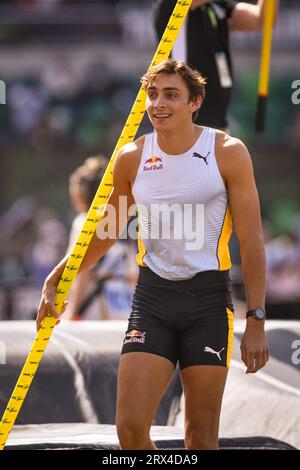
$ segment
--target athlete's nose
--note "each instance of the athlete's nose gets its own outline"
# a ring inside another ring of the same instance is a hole
[[[164,108],[166,106],[165,101],[163,96],[158,95],[154,101],[153,104],[155,109],[156,108]]]

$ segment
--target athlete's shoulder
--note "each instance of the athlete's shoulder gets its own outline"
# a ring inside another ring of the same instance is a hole
[[[252,164],[251,157],[247,148],[245,144],[239,139],[231,136],[225,132],[217,130],[216,133],[215,152],[218,163],[222,176],[227,180],[229,175],[239,174],[245,171],[252,171]]]
[[[127,177],[130,181],[135,176],[136,171],[139,164],[143,149],[145,138],[145,134],[134,141],[126,144],[120,148],[115,159],[114,166],[114,177]]]
[[[233,164],[239,161],[246,161],[251,159],[249,152],[245,144],[239,139],[235,137],[231,136],[225,132],[216,129],[216,139],[215,148],[217,153],[225,158]]]
[[[146,136],[145,134],[134,141],[126,144],[122,147],[119,150],[117,156],[118,159],[125,158],[128,160],[136,156],[140,156],[142,152]]]

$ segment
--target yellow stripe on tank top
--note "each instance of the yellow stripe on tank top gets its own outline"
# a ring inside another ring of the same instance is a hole
[[[136,256],[136,260],[138,265],[144,267],[146,267],[146,265],[143,261],[144,256],[147,254],[147,251],[145,246],[141,238],[140,231],[140,224],[138,224],[138,251]]]
[[[229,369],[232,352],[234,336],[234,315],[232,311],[228,308],[226,308],[227,317],[228,323],[228,337],[227,352],[226,365]]]
[[[232,220],[231,213],[229,205],[227,207],[225,216],[218,245],[217,254],[218,259],[219,263],[219,270],[224,271],[222,270],[227,270],[231,268],[231,261],[229,249],[229,242],[232,232]]]

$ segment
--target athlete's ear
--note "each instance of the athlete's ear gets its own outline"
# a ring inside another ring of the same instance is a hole
[[[202,104],[202,100],[200,96],[195,97],[192,101],[192,111],[193,113],[197,111],[201,106]]]

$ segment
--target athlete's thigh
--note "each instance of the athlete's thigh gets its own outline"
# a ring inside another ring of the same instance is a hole
[[[223,394],[227,376],[228,368],[220,366],[211,366],[202,365],[198,366],[191,366],[181,370],[181,375],[185,400],[185,421],[187,429],[191,427],[198,430],[203,433],[213,431],[217,431],[218,426]]]
[[[175,369],[174,364],[167,358],[154,354],[142,352],[129,352],[121,356],[120,360],[118,378],[117,403],[117,424],[126,424],[139,429],[140,425],[149,429],[156,412],[159,402],[170,382]]]

